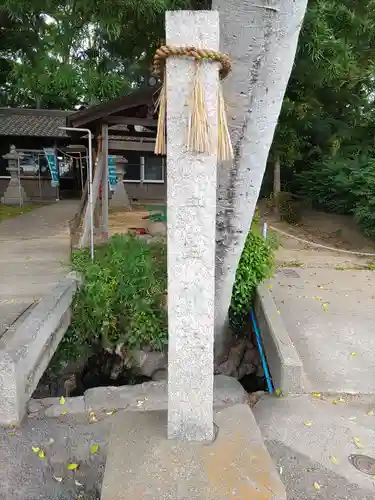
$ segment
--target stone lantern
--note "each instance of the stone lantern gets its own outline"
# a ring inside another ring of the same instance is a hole
[[[130,208],[130,202],[123,181],[123,177],[126,171],[125,167],[128,162],[124,157],[119,157],[116,161],[116,177],[117,181],[114,193],[110,201],[110,206],[118,208]]]
[[[8,165],[7,169],[9,172],[11,177],[8,185],[4,195],[1,200],[2,203],[8,205],[13,205],[22,206],[27,200],[27,196],[21,184],[19,174],[19,160],[23,157],[22,153],[17,152],[15,147],[13,144],[10,148],[10,152],[3,156],[4,159],[8,161]]]

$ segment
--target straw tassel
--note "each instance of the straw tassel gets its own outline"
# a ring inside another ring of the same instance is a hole
[[[166,93],[165,74],[164,70],[164,80],[158,97],[156,103],[156,109],[158,110],[158,114],[157,133],[154,153],[158,155],[166,155]]]
[[[226,113],[224,97],[223,96],[222,88],[220,85],[218,95],[218,149],[217,153],[219,161],[225,161],[232,160],[234,157],[233,149],[229,132]]]
[[[207,114],[205,103],[204,92],[202,82],[200,76],[200,65],[198,60],[196,67],[196,71],[195,73],[193,89],[190,102],[190,113],[188,127],[187,147],[189,151],[199,153],[210,153],[210,147],[209,130]]]

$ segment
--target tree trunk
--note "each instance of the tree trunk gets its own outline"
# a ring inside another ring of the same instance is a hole
[[[229,54],[233,61],[233,72],[224,83],[224,94],[228,111],[228,120],[235,156],[233,164],[219,164],[218,173],[217,225],[215,326],[216,358],[218,363],[225,348],[228,329],[228,312],[236,270],[252,220],[260,190],[269,151],[295,56],[299,34],[308,0],[212,0],[212,8],[219,11],[221,27],[221,50]]]
[[[280,158],[277,154],[275,159],[274,166],[274,170],[273,187],[274,209],[275,213],[279,215],[279,205],[280,201],[281,185],[281,171]]]

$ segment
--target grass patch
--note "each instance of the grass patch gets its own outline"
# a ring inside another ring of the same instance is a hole
[[[21,207],[17,206],[10,206],[2,204],[0,204],[0,222],[19,216],[31,211],[44,205],[41,204],[26,204]]]

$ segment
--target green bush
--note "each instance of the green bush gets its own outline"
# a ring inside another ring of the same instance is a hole
[[[275,265],[274,251],[277,246],[276,239],[271,236],[266,239],[262,236],[257,218],[255,218],[251,230],[248,235],[246,241],[240,260],[233,289],[229,316],[232,328],[239,331],[245,325],[254,296],[257,285],[266,279],[271,277]]]
[[[167,315],[164,305],[167,285],[166,268],[166,254],[165,245],[159,241],[149,243],[136,237],[125,235],[110,238],[108,243],[97,248],[95,252],[95,261],[91,262],[88,249],[75,252],[72,259],[72,268],[80,273],[84,281],[74,298],[72,323],[58,348],[64,359],[77,359],[107,347],[113,348],[121,342],[129,349],[135,349],[147,346],[155,350],[163,350],[167,342]]]

